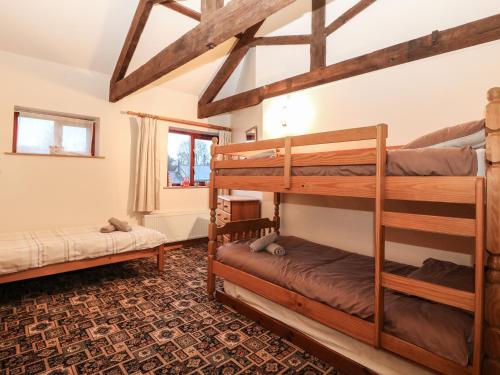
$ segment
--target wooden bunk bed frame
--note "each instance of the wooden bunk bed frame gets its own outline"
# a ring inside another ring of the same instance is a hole
[[[209,200],[210,214],[208,254],[208,276],[207,285],[209,296],[234,306],[239,305],[242,312],[252,310],[241,301],[236,301],[215,288],[216,276],[238,285],[263,297],[375,347],[390,351],[426,367],[445,374],[487,374],[500,373],[500,87],[488,91],[488,104],[486,110],[487,140],[486,144],[487,178],[470,176],[458,177],[411,176],[405,177],[385,176],[387,125],[381,125],[259,141],[250,143],[219,146],[213,139]],[[224,264],[216,260],[216,252],[223,235],[230,235],[234,239],[250,238],[280,229],[279,205],[281,193],[309,194],[371,198],[375,200],[374,218],[375,296],[374,322],[363,320]],[[398,338],[383,331],[383,292],[384,288],[416,296],[469,311],[474,313],[474,352],[471,366],[465,367]],[[392,227],[475,238],[475,293],[453,289],[384,272],[383,267],[385,256],[385,227]],[[272,220],[266,218],[228,223],[218,228],[216,224],[217,189],[232,189],[274,192],[274,216]],[[475,205],[475,218],[468,218],[425,215],[384,211],[385,199],[395,200],[450,203]],[[339,165],[351,165],[371,164],[376,166],[376,176],[291,176],[291,168],[296,166]],[[355,141],[376,140],[376,148],[294,154],[291,147]],[[217,169],[252,168],[259,167],[282,167],[284,176],[223,176],[217,174]],[[278,158],[233,160],[226,156],[245,152],[284,148],[284,156]],[[484,237],[486,229],[489,256],[486,289],[484,267]]]

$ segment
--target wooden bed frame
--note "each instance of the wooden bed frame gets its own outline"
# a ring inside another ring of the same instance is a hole
[[[143,258],[156,256],[158,273],[161,274],[164,268],[164,254],[165,246],[162,245],[157,247],[149,249],[132,251],[93,258],[54,264],[3,275],[0,275],[0,284],[46,276],[84,269],[89,268],[117,263]]]
[[[216,276],[220,277],[290,309],[373,346],[387,350],[439,372],[447,374],[500,374],[500,87],[488,91],[488,104],[486,110],[487,144],[486,143],[487,177],[385,177],[387,125],[382,125],[260,141],[250,143],[219,146],[213,139],[209,204],[210,214],[208,254],[208,276],[207,285],[209,296],[214,297]],[[230,235],[234,239],[251,238],[280,228],[279,206],[281,193],[310,194],[371,198],[375,200],[374,218],[375,226],[374,240],[375,272],[375,320],[370,322],[345,313],[217,261],[215,256],[222,235]],[[474,352],[471,366],[465,367],[384,332],[383,327],[383,292],[384,288],[416,296],[469,311],[474,313]],[[382,267],[385,259],[385,227],[392,227],[475,238],[475,293],[453,289],[384,272]],[[274,218],[231,222],[218,228],[216,224],[217,189],[232,189],[274,192]],[[384,211],[384,199],[424,202],[439,202],[474,205],[475,217],[469,218],[425,215]],[[350,165],[371,164],[376,166],[376,176],[291,176],[291,168],[297,166],[338,165]],[[364,140],[376,140],[376,149],[367,149],[305,153],[292,153],[292,147]],[[258,167],[282,167],[284,176],[220,176],[217,169],[252,168]],[[284,149],[284,156],[268,159],[231,160],[227,155],[269,149]],[[484,279],[484,239],[487,229],[488,269],[486,289]],[[227,301],[222,292],[216,292],[220,300]]]

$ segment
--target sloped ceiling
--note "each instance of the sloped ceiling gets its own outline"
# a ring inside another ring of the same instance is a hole
[[[14,53],[111,75],[125,39],[139,0],[0,0],[0,49]],[[443,29],[500,12],[500,0],[439,0],[380,0],[328,39],[328,64],[419,36],[438,28]],[[130,70],[134,70],[195,26],[198,22],[162,6],[155,6],[152,12],[131,63]],[[230,40],[153,83],[194,95],[200,95],[209,84],[234,42]],[[261,76],[257,83],[264,84],[308,70],[308,46],[263,47],[257,68]],[[298,0],[293,4],[269,17],[259,31],[258,35],[306,34],[310,32],[310,0]],[[327,23],[332,21],[359,0],[327,0]],[[226,83],[222,97],[239,91],[238,72]],[[199,11],[201,0],[182,0],[182,4]]]
[[[25,1],[0,0],[0,49],[5,51],[111,75],[118,57],[139,0],[47,0]],[[197,22],[162,6],[155,6],[153,10],[130,66],[130,70],[137,68],[183,34],[195,26]],[[177,90],[196,95],[201,93],[222,62],[225,55],[232,45],[233,41],[229,41],[165,77],[156,83]],[[199,11],[201,0],[185,0],[182,4]]]
[[[0,0],[0,50],[101,73],[111,76],[125,39],[139,0],[40,0],[24,1]],[[139,67],[164,48],[196,25],[197,21],[191,19],[163,6],[154,6],[129,68],[129,72]],[[233,38],[152,84],[199,96],[208,85],[234,43]],[[300,0],[269,18],[260,30],[259,35],[282,35],[290,33],[310,33],[310,1]],[[201,0],[182,0],[182,4],[200,12]],[[235,92],[236,83],[232,79],[225,87],[227,93]],[[341,0],[346,6],[358,0]],[[328,4],[334,0],[327,0]]]

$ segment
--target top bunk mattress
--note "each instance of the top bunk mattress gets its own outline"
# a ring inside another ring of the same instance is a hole
[[[99,227],[85,226],[81,227],[63,228],[58,229],[8,233],[0,233],[0,275],[7,274],[49,265],[122,253],[130,251],[151,249],[166,243],[166,237],[160,232],[140,226],[133,226],[131,232],[123,232],[117,231],[110,233],[100,233]]]
[[[286,249],[287,254],[282,257],[272,255],[266,252],[254,253],[250,251],[248,242],[240,241],[229,243],[220,247],[217,252],[217,260],[223,263],[350,314],[366,320],[373,321],[374,313],[374,258],[318,244],[292,236],[281,236],[277,242]],[[463,366],[467,365],[469,360],[469,346],[471,339],[473,323],[473,316],[458,309],[386,290],[385,295],[385,320],[384,331],[397,337],[456,362]],[[403,276],[407,276],[418,268],[398,263],[386,261],[384,271]]]
[[[469,147],[456,148],[448,147],[446,148],[427,148],[390,150],[387,154],[387,168],[386,175],[391,176],[485,176],[485,149],[479,149],[475,150]],[[316,166],[292,167],[291,176],[375,176],[376,169],[375,165],[338,165],[336,166]],[[220,169],[216,171],[219,176],[283,176],[283,167],[262,168],[248,168]]]

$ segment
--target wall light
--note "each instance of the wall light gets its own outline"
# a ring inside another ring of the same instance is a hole
[[[263,110],[263,132],[264,138],[273,138],[291,135],[296,135],[308,133],[312,130],[315,114],[314,105],[308,92],[303,91],[283,96],[277,97],[264,101]]]
[[[289,113],[289,109],[290,95],[287,95],[284,99],[283,107],[282,108],[282,112],[281,116],[282,116],[281,124],[284,128],[288,126]]]

